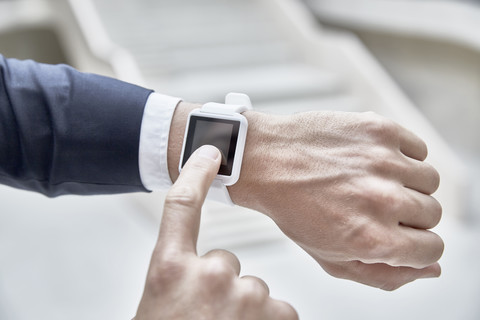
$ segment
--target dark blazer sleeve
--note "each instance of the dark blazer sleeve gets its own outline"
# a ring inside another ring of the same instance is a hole
[[[151,91],[137,86],[97,75],[81,73],[65,65],[47,65],[29,61],[22,61],[7,59],[0,55],[0,183],[17,188],[39,192],[51,197],[66,194],[105,194],[146,191],[141,182],[138,164],[139,141],[141,122],[146,101]]]

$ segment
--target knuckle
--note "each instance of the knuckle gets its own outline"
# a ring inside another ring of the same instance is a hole
[[[391,120],[372,112],[364,113],[365,117],[364,121],[364,125],[367,133],[368,133],[372,136],[377,138],[383,141],[385,140],[389,140],[397,135],[397,127],[394,121]]]
[[[431,261],[434,262],[438,261],[442,256],[444,251],[445,246],[443,241],[441,237],[435,234],[436,235],[435,246],[434,250],[432,250],[432,256],[433,254]]]
[[[353,227],[350,236],[349,243],[351,244],[350,249],[351,250],[350,254],[353,259],[357,259],[365,263],[376,263],[384,260],[390,257],[393,249],[391,249],[391,239],[388,233],[384,231],[382,227],[372,221],[372,219],[364,219],[364,221],[357,223],[357,225]]]
[[[254,300],[258,301],[262,300],[266,297],[268,296],[264,286],[260,283],[260,281],[255,280],[251,279],[253,280],[248,281],[246,285],[245,286],[245,295],[249,297]]]
[[[213,257],[206,260],[203,268],[202,268],[200,276],[203,281],[209,285],[216,286],[223,286],[231,281],[234,277],[234,272],[232,268],[225,260],[218,257]]]
[[[422,184],[418,186],[419,190],[423,193],[429,195],[435,193],[438,189],[440,185],[440,175],[438,171],[431,165],[427,163],[423,162],[419,166],[418,173],[421,170],[422,181],[421,182]]]
[[[397,290],[399,288],[405,284],[397,281],[388,281],[379,286],[379,289],[390,292]]]
[[[285,302],[281,302],[278,306],[278,309],[280,309],[278,313],[280,319],[291,320],[298,320],[299,318],[299,316],[296,310],[289,304]]]
[[[373,263],[378,261],[378,259],[384,256],[384,237],[379,232],[372,228],[363,228],[359,235],[354,243],[354,246],[361,256],[362,261],[367,262],[371,262]]]
[[[357,196],[359,201],[363,204],[362,208],[375,214],[375,218],[386,218],[390,213],[398,211],[403,205],[403,201],[398,191],[398,187],[390,183],[386,183],[382,181],[374,180],[358,189]]]
[[[440,180],[441,180],[439,172],[432,166],[430,165],[428,165],[430,173],[430,180],[432,193],[436,191],[439,188],[440,184]]]
[[[240,295],[240,299],[243,305],[247,306],[264,304],[263,303],[269,296],[263,285],[259,282],[251,279],[247,281],[243,280],[243,287]]]
[[[227,250],[221,249],[213,249],[206,254],[205,253],[204,258],[210,258],[215,257],[219,259],[222,259],[231,269],[235,270],[236,267],[239,271],[241,267],[241,266],[240,262],[237,256],[231,252]]]
[[[425,160],[428,156],[429,153],[427,144],[426,143],[426,142],[420,139],[418,142],[419,160],[421,161]]]
[[[398,156],[394,154],[392,150],[383,147],[381,148],[377,148],[374,150],[372,150],[372,154],[370,155],[372,164],[372,167],[375,172],[380,174],[383,176],[389,176],[393,173],[403,172],[406,168],[406,164],[398,158]]]
[[[186,271],[185,264],[180,261],[179,259],[169,255],[161,254],[161,255],[157,263],[152,263],[151,267],[148,274],[148,278],[147,285],[149,289],[154,292],[159,292],[168,288],[178,282],[184,275]]]
[[[206,252],[205,257],[214,257],[223,258],[223,257],[227,258],[238,259],[233,253],[227,250],[223,249],[211,249],[207,254]]]
[[[409,268],[398,266],[396,267],[392,267],[392,274],[388,277],[382,277],[383,281],[377,287],[385,291],[390,291],[388,292],[394,291],[398,289],[408,283],[414,281],[417,277],[410,272],[409,273]]]
[[[442,217],[443,211],[443,209],[441,205],[437,200],[432,198],[433,199],[432,204],[431,212],[432,216],[432,228],[436,226],[440,223]]]
[[[197,190],[191,186],[187,185],[177,185],[172,187],[168,193],[165,199],[165,207],[171,209],[176,209],[186,207],[194,207],[201,203],[201,199],[199,194]]]
[[[332,264],[322,264],[322,268],[325,269],[323,270],[333,277],[338,278],[344,279],[348,279],[349,278],[346,272],[345,268]]]

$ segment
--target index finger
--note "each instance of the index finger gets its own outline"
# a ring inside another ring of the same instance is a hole
[[[212,146],[207,145],[200,148],[192,154],[182,170],[178,179],[169,191],[165,200],[164,209],[157,248],[160,248],[164,250],[171,249],[182,252],[196,252],[196,245],[198,234],[200,221],[201,209],[209,189],[219,169],[221,159],[219,150]]]

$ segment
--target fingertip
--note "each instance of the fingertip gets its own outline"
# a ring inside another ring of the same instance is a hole
[[[200,170],[201,171],[205,170],[206,171],[215,170],[215,175],[218,171],[218,167],[220,166],[221,158],[221,154],[218,148],[214,146],[210,145],[203,145],[196,150],[189,158],[182,170],[179,176],[185,175],[184,171],[191,171],[192,167],[196,171]]]
[[[193,180],[200,181],[207,177],[209,177],[207,180],[213,179],[218,172],[221,160],[221,154],[218,148],[211,145],[204,145],[199,148],[191,155],[183,168],[181,172],[178,180],[182,181],[185,180]]]
[[[213,161],[217,161],[218,160],[220,156],[220,152],[219,149],[214,146],[210,145],[205,145],[203,146],[202,146],[194,153],[196,157],[197,156],[213,160]]]

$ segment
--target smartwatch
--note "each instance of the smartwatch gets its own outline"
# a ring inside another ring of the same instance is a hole
[[[230,93],[226,95],[225,104],[211,102],[204,104],[201,108],[193,110],[188,117],[181,156],[179,166],[180,171],[194,151],[204,145],[212,145],[216,147],[220,150],[222,159],[218,174],[209,190],[207,197],[208,199],[218,201],[233,206],[234,204],[231,199],[228,191],[226,187],[235,184],[239,179],[246,140],[248,125],[247,119],[241,113],[252,109],[252,105],[250,99],[247,95],[239,93]]]

